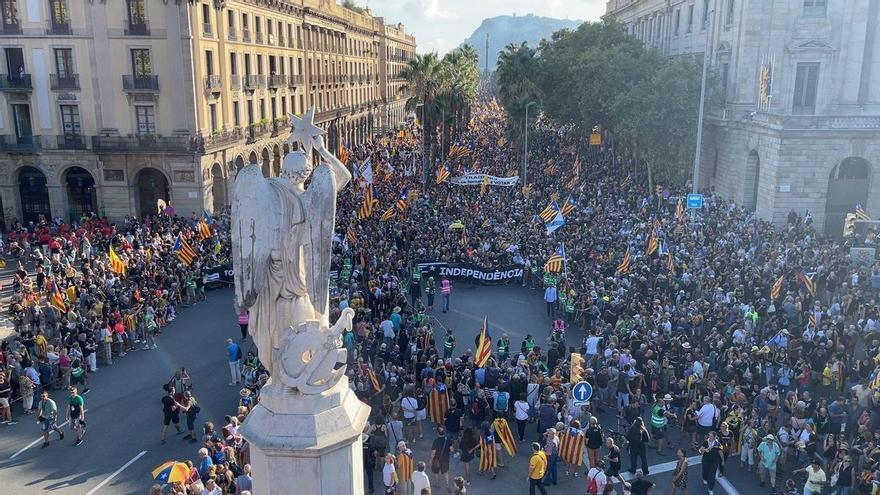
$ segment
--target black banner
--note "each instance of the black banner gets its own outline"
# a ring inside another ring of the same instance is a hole
[[[234,282],[234,273],[231,264],[227,264],[208,267],[203,267],[202,270],[203,281],[207,287],[212,289],[220,287],[224,285],[232,285]]]
[[[419,263],[423,276],[431,276],[437,279],[446,276],[450,278],[490,285],[503,284],[520,281],[523,275],[523,265],[507,265],[496,267],[485,267],[468,263],[450,263],[436,262],[434,263]]]

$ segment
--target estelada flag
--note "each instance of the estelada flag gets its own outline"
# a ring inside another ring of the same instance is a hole
[[[124,274],[126,269],[126,264],[122,260],[117,254],[111,245],[108,253],[110,264],[111,271],[118,274]]]
[[[55,307],[62,311],[66,311],[67,310],[64,298],[56,283],[53,280],[51,287],[51,291],[50,304]]]
[[[437,424],[443,424],[445,414],[450,406],[449,393],[444,383],[438,383],[428,396],[428,408],[431,421]]]
[[[198,228],[199,232],[200,240],[204,240],[210,238],[212,235],[212,231],[209,225],[205,221],[200,219],[198,223]]]
[[[413,460],[410,454],[404,453],[400,453],[397,457],[397,473],[399,481],[403,482],[407,482],[412,479],[413,469]]]
[[[485,435],[481,435],[480,440],[481,457],[480,458],[479,471],[484,472],[493,469],[497,466],[497,459],[495,447],[495,440],[491,433],[488,437]]]
[[[559,456],[568,464],[572,466],[580,466],[583,459],[583,451],[585,443],[585,434],[579,430],[573,428],[569,428],[560,435]]]
[[[497,439],[501,441],[503,446],[510,456],[516,456],[517,452],[517,445],[507,422],[504,418],[498,418],[493,421],[493,425]]]

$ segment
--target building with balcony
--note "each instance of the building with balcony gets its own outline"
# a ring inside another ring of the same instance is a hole
[[[15,218],[34,222],[40,215],[72,221],[91,211],[114,219],[153,212],[159,200],[172,203],[181,214],[226,208],[235,174],[247,163],[259,163],[267,177],[279,174],[282,155],[288,151],[289,113],[301,114],[312,105],[317,107],[316,123],[327,131],[326,142],[334,151],[342,140],[350,146],[365,141],[376,131],[393,128],[403,120],[401,84],[387,77],[386,47],[394,44],[397,56],[414,57],[416,40],[399,25],[390,28],[370,12],[349,10],[330,0],[129,0],[84,2],[71,0],[0,0],[0,226]]]
[[[880,2],[873,0],[609,0],[606,14],[625,24],[632,35],[668,55],[703,54],[708,46],[710,63],[720,81],[722,106],[708,115],[703,144],[701,181],[703,188],[712,187],[717,193],[757,212],[759,217],[783,224],[789,211],[811,212],[815,223],[829,235],[841,236],[843,217],[861,203],[874,218],[880,217],[880,22]]]

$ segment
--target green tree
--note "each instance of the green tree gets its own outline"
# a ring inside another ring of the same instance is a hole
[[[522,132],[521,123],[525,116],[526,106],[533,101],[540,104],[543,94],[539,85],[539,64],[536,51],[524,42],[519,45],[511,43],[504,48],[499,54],[495,75],[501,104],[509,115],[510,132],[513,139],[518,140]],[[532,109],[532,116],[537,116],[537,109]]]

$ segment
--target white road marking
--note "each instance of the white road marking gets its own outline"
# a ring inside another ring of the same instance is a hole
[[[123,471],[129,467],[135,462],[142,457],[148,452],[146,451],[142,451],[118,469],[111,474],[105,479],[100,483],[92,489],[85,494],[87,495],[92,495],[112,480]]]
[[[678,463],[677,459],[669,462],[649,466],[649,475],[647,476],[674,471]],[[687,459],[689,467],[702,464],[701,463],[702,456],[692,456]],[[622,474],[624,481],[630,481],[635,477],[629,472],[627,471]]]
[[[12,455],[9,459],[10,460],[15,458],[30,448],[34,446],[38,443],[42,442],[43,438],[42,435],[35,440]],[[63,429],[69,422],[69,420],[57,426],[59,429]],[[90,389],[82,394],[83,395],[89,394]],[[86,408],[84,411],[85,412],[89,411]]]
[[[728,481],[726,477],[722,478],[717,478],[716,482],[726,491],[728,495],[740,495],[737,489]]]

